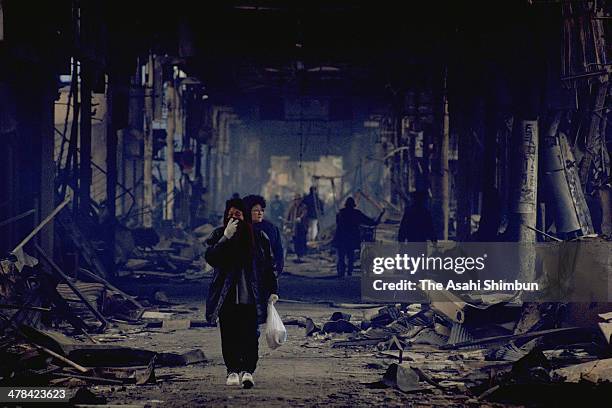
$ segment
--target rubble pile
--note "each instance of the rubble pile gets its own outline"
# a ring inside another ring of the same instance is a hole
[[[130,247],[129,240],[125,240],[126,244],[123,250],[130,255],[117,271],[117,277],[142,278],[177,282],[201,279],[210,275],[212,271],[204,259],[205,247],[203,242],[207,236],[206,231],[212,228],[207,224],[192,233],[180,228],[174,228],[158,232],[152,229],[146,231],[143,229],[130,231],[134,238],[134,245]]]
[[[108,344],[146,332],[152,328],[171,330],[210,326],[204,321],[175,318],[182,313],[191,313],[174,306],[160,290],[149,299],[138,299],[122,291],[100,276],[84,268],[79,268],[79,280],[70,277],[35,244],[40,258],[21,253],[25,263],[13,256],[0,261],[0,359],[3,363],[0,369],[0,386],[56,386],[67,387],[75,391],[80,387],[99,384],[114,385],[156,383],[155,371],[156,367],[171,367],[207,362],[204,353],[198,349],[180,353],[156,352],[151,350]]]
[[[306,317],[285,317],[285,324],[304,327],[307,340],[304,347],[312,347],[312,343],[324,344],[331,348],[340,348],[356,353],[369,353],[379,361],[369,363],[369,367],[387,368],[379,382],[364,384],[373,388],[394,388],[406,393],[419,392],[452,395],[464,401],[475,403],[485,402],[542,404],[558,406],[571,405],[584,400],[586,392],[590,398],[609,396],[612,389],[612,352],[609,327],[612,322],[612,313],[600,313],[609,305],[590,305],[591,319],[582,319],[582,324],[574,324],[577,311],[563,304],[523,304],[515,296],[501,299],[473,300],[459,305],[451,302],[433,302],[429,304],[401,304],[390,306],[355,309],[356,313],[334,312],[327,321],[316,322]]]
[[[4,361],[0,373],[0,383],[4,386],[16,385],[23,386],[59,386],[71,388],[99,384],[119,385],[130,384],[140,385],[156,383],[155,369],[159,367],[172,367],[207,362],[203,351],[198,349],[180,353],[165,352],[161,353],[143,349],[107,344],[127,335],[117,330],[112,333],[96,336],[97,340],[80,341],[74,337],[69,337],[57,331],[38,329],[25,325],[12,324],[3,317],[2,322],[3,328],[0,340],[0,357]]]

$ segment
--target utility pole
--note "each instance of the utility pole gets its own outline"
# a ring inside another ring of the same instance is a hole
[[[167,108],[166,145],[167,184],[166,197],[165,220],[172,221],[174,218],[173,206],[174,208],[174,191],[175,187],[174,180],[174,136],[176,125],[177,102],[176,91],[171,80],[167,87]]]
[[[227,159],[226,154],[226,150],[227,126],[227,112],[221,112],[219,122],[220,120],[219,136],[217,144],[216,169],[215,187],[216,189],[216,198],[221,206],[223,202],[223,188],[228,186],[222,185],[221,181],[224,180],[224,164]]]
[[[81,63],[80,75],[81,81],[80,85],[81,91],[81,110],[80,133],[80,138],[79,199],[80,213],[84,216],[88,214],[90,201],[90,194],[92,179],[91,159],[92,143],[91,139],[92,133],[91,101],[92,95],[91,84],[92,76],[89,62],[82,60]]]
[[[521,245],[519,252],[521,261],[518,279],[524,281],[533,281],[535,277],[535,253],[533,245],[536,241],[536,234],[534,229],[536,225],[538,182],[537,184],[538,166],[538,119],[533,120],[524,120],[517,122],[520,126],[517,133],[515,157],[515,166],[514,170],[516,175],[513,193],[513,199],[511,211],[515,224],[516,239]]]
[[[449,146],[450,137],[449,116],[447,82],[447,70],[445,67],[443,75],[442,100],[442,129],[436,132],[435,143],[435,154],[433,166],[432,183],[433,203],[433,212],[435,219],[437,219],[436,233],[442,240],[448,240],[449,197]]]
[[[111,275],[114,275],[115,261],[115,227],[116,205],[117,167],[117,144],[118,142],[116,120],[115,114],[117,110],[116,105],[116,80],[115,73],[109,71],[108,76],[107,90],[106,139],[106,148],[107,152],[106,163],[107,168],[106,183],[106,208],[108,219],[107,253],[108,257],[107,267]]]
[[[147,64],[145,88],[145,99],[144,104],[145,108],[144,123],[144,140],[143,157],[144,161],[143,178],[143,226],[150,229],[153,225],[152,219],[153,201],[152,172],[153,144],[153,131],[152,127],[153,119],[154,76],[154,63],[153,56],[151,53]]]

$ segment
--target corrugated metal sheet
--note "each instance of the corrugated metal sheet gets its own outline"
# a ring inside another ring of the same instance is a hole
[[[449,337],[448,344],[454,344],[462,342],[474,340],[474,337],[470,334],[468,330],[464,325],[457,323],[453,323],[451,328],[451,332]],[[464,349],[469,350],[473,350],[481,348],[480,346],[471,346]]]

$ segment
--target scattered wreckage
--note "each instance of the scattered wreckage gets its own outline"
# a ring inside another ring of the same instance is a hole
[[[449,301],[426,304],[401,304],[389,306],[361,305],[337,305],[342,311],[335,311],[326,322],[314,322],[311,318],[287,316],[284,320],[285,325],[295,325],[305,328],[306,348],[318,343],[331,348],[340,348],[358,353],[370,353],[379,361],[368,364],[368,368],[386,369],[378,382],[363,384],[372,388],[393,388],[405,393],[438,393],[461,397],[461,401],[477,404],[487,402],[556,406],[571,406],[590,398],[609,397],[612,386],[612,354],[611,341],[612,313],[608,312],[609,304],[600,304],[522,303],[515,297],[486,298],[463,301],[448,293]],[[345,311],[353,308],[353,316]]]

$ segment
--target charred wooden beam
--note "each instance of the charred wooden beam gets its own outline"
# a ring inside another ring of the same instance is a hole
[[[40,255],[51,268],[71,289],[77,296],[96,317],[100,321],[102,325],[98,329],[99,333],[105,330],[106,326],[108,326],[108,322],[105,318],[89,301],[78,289],[71,281],[70,279],[59,267],[45,252],[40,246],[36,245],[34,246]]]

